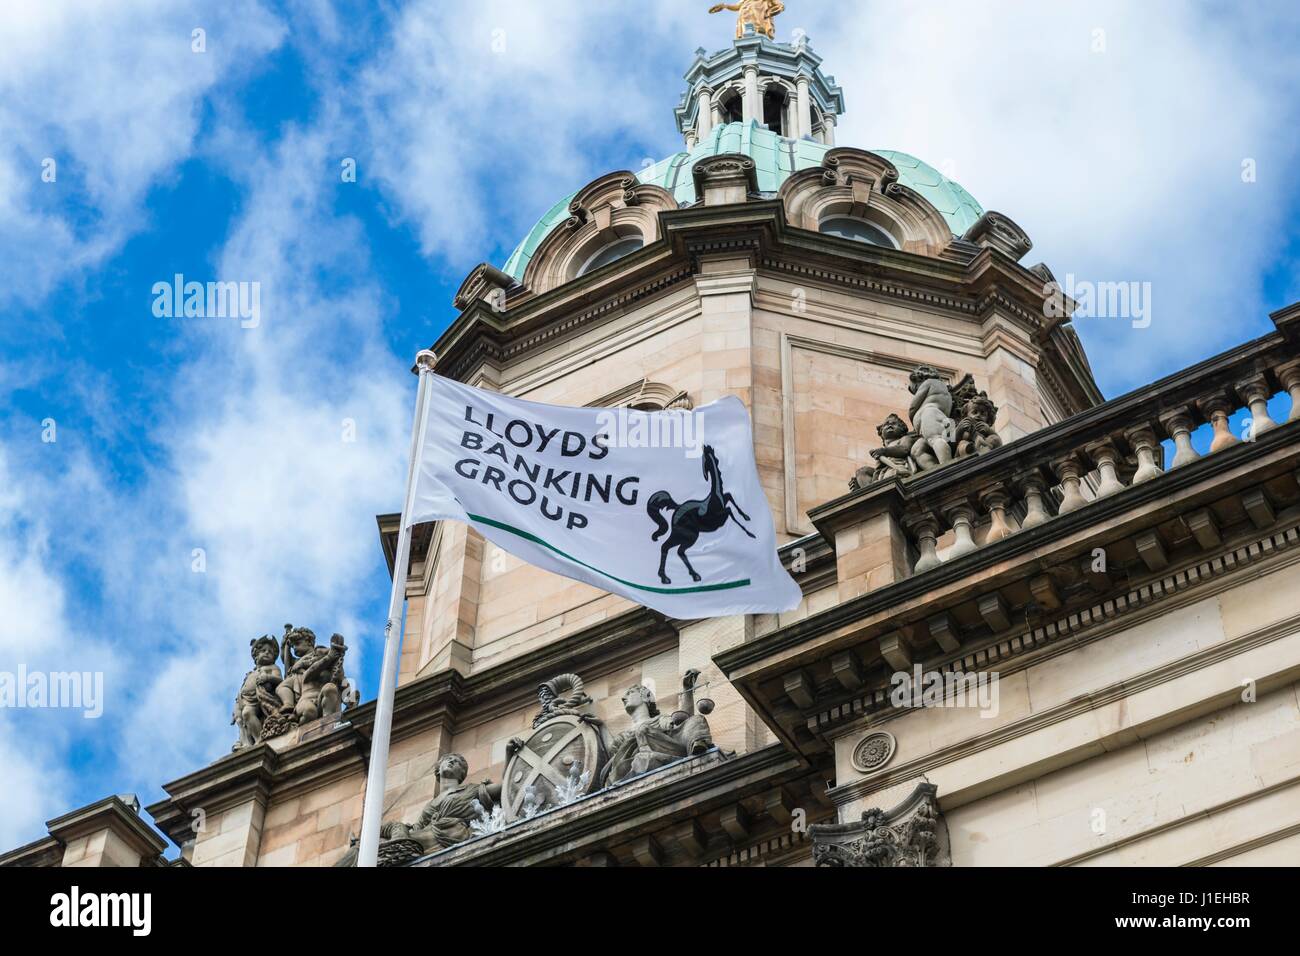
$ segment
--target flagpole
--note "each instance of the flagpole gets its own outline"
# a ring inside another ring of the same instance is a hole
[[[437,359],[436,353],[424,349],[415,357],[418,376],[416,411],[414,416],[406,488],[396,551],[385,636],[383,663],[371,739],[371,750],[363,808],[358,867],[376,867],[377,862],[393,711],[402,640],[402,620],[410,542],[406,519],[412,508],[411,498],[417,478],[427,418],[427,384]]]

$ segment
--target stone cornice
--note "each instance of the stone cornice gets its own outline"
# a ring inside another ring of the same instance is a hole
[[[61,867],[65,846],[60,840],[48,835],[37,840],[4,853],[0,854],[0,867]]]
[[[198,810],[208,816],[250,800],[265,802],[270,791],[281,756],[268,744],[264,743],[221,758],[210,765],[163,786],[169,797],[145,808],[158,826],[179,847],[193,836],[191,814]]]
[[[948,586],[968,580],[974,573],[1018,556],[1049,553],[1059,541],[1088,530],[1100,522],[1166,499],[1195,485],[1206,485],[1221,495],[1231,490],[1219,483],[1231,471],[1252,470],[1253,459],[1277,452],[1278,470],[1284,470],[1297,434],[1294,423],[1268,431],[1253,443],[1243,443],[1162,475],[1158,480],[1125,489],[1122,493],[1091,502],[1087,508],[1057,517],[1043,525],[1027,529],[934,568],[840,604],[718,655],[714,660],[727,676],[733,678],[770,658],[798,647],[811,639],[897,607],[907,601],[936,594]],[[905,501],[927,478],[923,476],[914,482],[889,482],[826,504],[811,513],[815,522],[825,515],[842,522],[854,504],[888,500],[900,493]],[[971,475],[947,476],[946,471],[980,472],[979,465],[1004,452],[1013,452],[1022,443],[1040,439],[1052,429],[1046,429],[983,456],[967,459],[931,473],[944,489],[950,484],[972,485]],[[944,610],[941,604],[931,603],[929,614]]]
[[[806,775],[808,765],[776,744],[728,759],[714,751],[696,758],[688,758],[615,789],[599,792],[575,804],[489,837],[446,850],[413,864],[417,866],[482,866],[562,864],[598,851],[611,851],[682,820],[694,817]],[[617,832],[618,845],[609,844],[610,832]]]
[[[46,822],[50,836],[65,846],[70,841],[105,829],[110,830],[126,842],[145,859],[159,856],[166,848],[166,843],[139,815],[116,796],[112,796]]]
[[[498,367],[533,349],[560,341],[646,298],[659,295],[698,274],[700,255],[727,253],[748,255],[756,267],[965,315],[982,321],[993,309],[1001,312],[1044,345],[1057,376],[1084,375],[1067,404],[1072,411],[1080,407],[1080,396],[1098,394],[1088,371],[1052,354],[1042,278],[997,249],[954,244],[959,255],[936,257],[866,245],[789,225],[782,200],[774,199],[716,206],[699,205],[659,212],[661,238],[627,257],[614,275],[605,272],[579,277],[545,293],[517,292],[506,301],[506,311],[497,311],[480,300],[472,303],[434,344],[442,374],[463,380],[484,363]]]

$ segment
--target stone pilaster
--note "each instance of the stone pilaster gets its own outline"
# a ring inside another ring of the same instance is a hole
[[[752,407],[753,381],[753,297],[756,280],[752,264],[747,257],[702,257],[700,271],[695,281],[700,301],[700,322],[703,339],[700,396],[697,404],[705,404],[727,395],[739,397],[747,407]],[[709,184],[705,186],[706,192],[713,187]]]
[[[484,540],[475,530],[460,522],[445,522],[437,556],[438,568],[432,579],[432,593],[426,596],[421,608],[423,635],[420,672],[435,672],[451,668],[468,675],[472,657],[480,591]]]

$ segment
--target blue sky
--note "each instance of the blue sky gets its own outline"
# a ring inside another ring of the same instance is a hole
[[[349,666],[372,697],[388,587],[373,516],[399,507],[414,384],[406,369],[452,318],[451,295],[477,261],[502,263],[529,226],[560,197],[606,171],[639,168],[680,148],[671,117],[694,48],[728,43],[732,21],[707,15],[705,0],[647,5],[524,2],[64,2],[19,0],[0,9],[0,662],[0,670],[100,670],[106,675],[103,717],[53,709],[0,711],[0,849],[41,836],[43,820],[115,791],[157,800],[160,785],[228,751],[230,700],[247,663],[249,639],[292,622],[349,638]],[[791,3],[778,22],[781,40],[803,29],[847,95],[839,144],[903,150],[929,161],[1025,228],[1037,244],[1027,259],[1086,280],[1151,282],[1152,325],[1097,319],[1077,323],[1105,393],[1112,396],[1269,330],[1268,312],[1300,298],[1298,15],[1292,4],[1129,3]],[[192,280],[258,283],[261,321],[154,316],[152,287],[179,272]],[[356,160],[356,182],[342,180],[344,160]]]

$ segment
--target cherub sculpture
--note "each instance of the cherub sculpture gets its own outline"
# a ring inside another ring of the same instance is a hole
[[[922,364],[909,375],[909,390],[913,396],[909,411],[913,428],[920,436],[921,441],[914,445],[914,457],[917,450],[931,453],[939,465],[947,464],[953,457],[953,445],[956,435],[956,424],[950,416],[953,408],[953,396],[949,385],[938,370]]]
[[[740,40],[744,35],[744,29],[747,24],[753,25],[755,32],[775,41],[774,18],[785,10],[784,3],[779,0],[741,0],[737,3],[718,3],[709,8],[709,14],[715,14],[725,10],[738,13],[735,38]]]
[[[328,647],[316,646],[316,635],[310,629],[286,624],[281,651],[286,677],[275,691],[281,703],[280,712],[285,715],[292,714],[296,724],[304,724],[323,716],[338,715],[342,709],[342,692],[345,680],[343,660],[347,648],[341,635],[334,633]]]
[[[884,446],[870,451],[873,462],[859,467],[849,483],[850,491],[856,491],[876,481],[893,478],[906,478],[938,467],[958,458],[983,454],[1001,446],[1001,440],[992,426],[999,410],[986,393],[977,389],[972,375],[968,374],[955,384],[949,385],[937,369],[922,364],[909,375],[911,428],[897,414],[890,414],[877,430]]]
[[[231,723],[237,726],[239,731],[239,740],[233,745],[232,750],[238,750],[256,745],[261,737],[264,719],[279,709],[281,702],[275,691],[282,681],[282,672],[276,662],[280,650],[277,641],[268,634],[250,641],[250,652],[255,665],[245,676],[235,700]]]
[[[983,391],[966,402],[962,411],[963,417],[957,424],[955,445],[957,457],[984,454],[1001,446],[1002,442],[993,427],[998,409]]]

